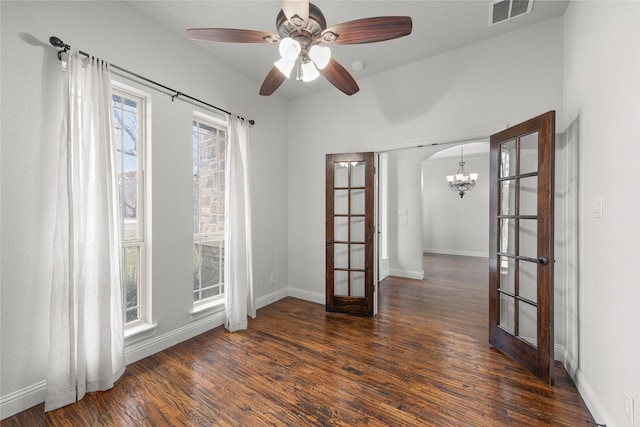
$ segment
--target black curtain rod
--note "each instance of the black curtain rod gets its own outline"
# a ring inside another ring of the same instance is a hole
[[[227,114],[233,115],[233,113],[181,92],[171,88],[133,72],[116,65],[109,63],[110,67],[133,76],[139,79],[147,82],[171,92],[175,93],[175,95],[171,96],[172,101],[178,97],[186,98]],[[51,45],[62,50],[58,51],[58,59],[61,60],[61,55],[71,49],[71,45],[65,44],[60,38],[53,36],[49,40]],[[77,51],[81,54],[88,57],[91,55],[82,51]],[[247,122],[251,125],[255,124],[255,120],[248,120]],[[243,116],[238,116],[241,120],[246,120]]]

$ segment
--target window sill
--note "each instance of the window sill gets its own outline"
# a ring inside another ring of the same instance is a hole
[[[125,331],[125,338],[124,342],[125,346],[147,339],[155,335],[157,324],[146,323],[142,323]]]
[[[202,305],[194,306],[193,310],[189,312],[190,318],[192,322],[211,315],[223,312],[225,308],[225,302],[223,298]]]

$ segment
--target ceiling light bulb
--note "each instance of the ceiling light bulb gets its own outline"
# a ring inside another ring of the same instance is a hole
[[[292,60],[284,58],[281,58],[281,59],[274,63],[274,64],[286,77],[288,79],[294,67],[295,63],[295,59]]]
[[[329,47],[323,46],[315,45],[310,48],[309,52],[309,56],[313,61],[319,70],[324,69],[329,62],[331,58],[331,51]]]
[[[287,37],[280,40],[279,50],[280,54],[283,59],[295,60],[301,51],[301,46],[299,42],[291,38]]]
[[[470,179],[474,181],[478,179],[478,173],[472,173],[468,176],[470,176]]]
[[[312,61],[308,61],[308,62],[302,64],[302,78],[303,82],[309,82],[314,80],[318,78],[320,74],[316,67]]]

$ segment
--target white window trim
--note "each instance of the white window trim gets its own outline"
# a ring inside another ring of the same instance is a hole
[[[189,313],[191,322],[198,320],[204,317],[219,313],[225,311],[225,303],[226,285],[225,288],[225,293],[197,301],[193,301],[192,309]],[[211,111],[207,114],[196,110],[194,110],[192,116],[192,120],[207,122],[224,128],[228,135],[228,118],[220,114],[211,115]]]
[[[152,205],[151,198],[152,193],[150,176],[151,172],[151,95],[138,89],[115,80],[111,80],[112,89],[127,94],[143,99],[144,106],[140,117],[144,120],[141,128],[143,144],[141,148],[142,156],[142,213],[144,224],[142,232],[142,244],[140,248],[140,267],[141,294],[137,297],[142,301],[141,312],[141,319],[124,325],[125,346],[154,336],[157,324],[152,322],[152,284],[151,275],[152,267],[151,234],[151,209]]]
[[[217,296],[208,298],[205,300],[197,301],[193,303],[193,309],[189,313],[191,322],[198,320],[204,317],[219,313],[225,311],[225,294]]]

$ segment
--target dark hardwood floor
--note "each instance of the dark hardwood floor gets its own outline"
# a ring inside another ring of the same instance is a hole
[[[324,306],[292,298],[286,298],[260,310],[256,319],[249,322],[249,330],[231,334],[220,327],[128,366],[125,374],[111,391],[88,394],[81,402],[46,414],[40,405],[2,421],[2,426],[192,426],[333,425],[412,426],[586,426],[596,424],[560,363],[556,363],[556,386],[548,387],[488,345],[487,264],[486,259],[438,255],[425,255],[425,281],[389,278],[381,282],[379,315],[372,319],[325,313]]]

